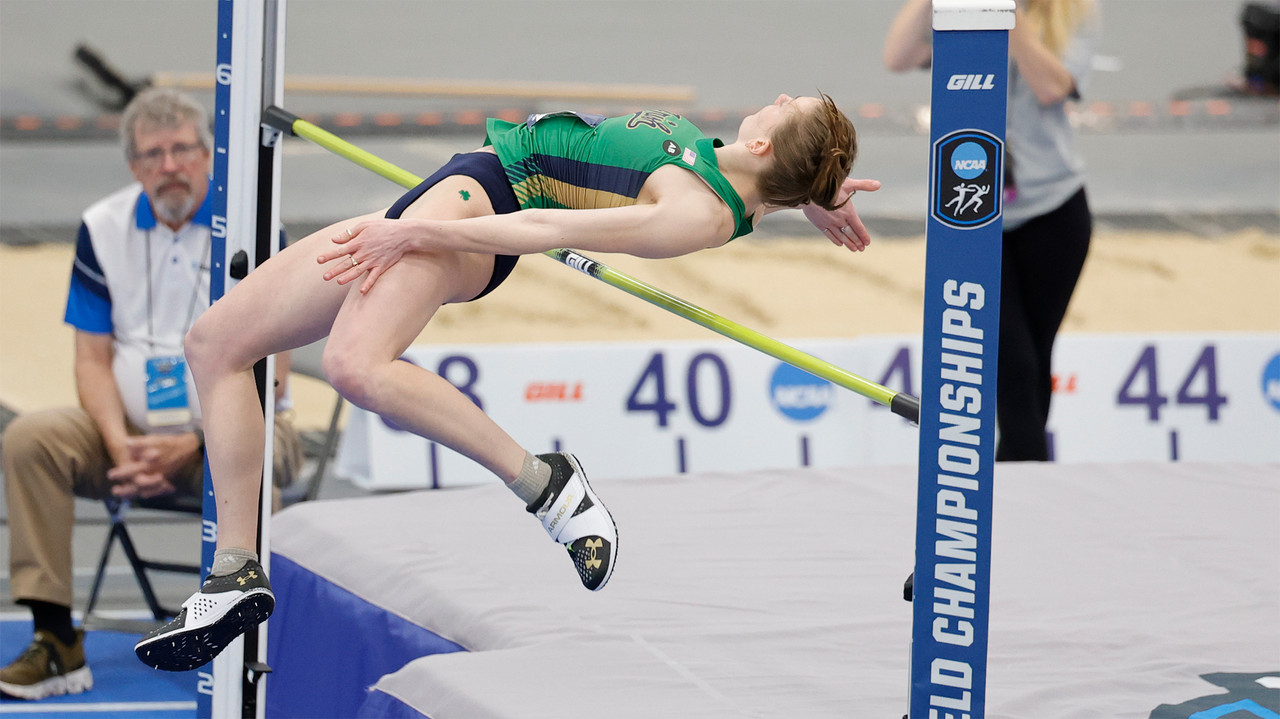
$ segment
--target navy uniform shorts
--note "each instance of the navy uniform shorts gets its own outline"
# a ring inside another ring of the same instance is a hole
[[[385,216],[392,219],[398,219],[406,208],[420,197],[430,188],[447,177],[462,175],[476,180],[484,190],[496,214],[507,214],[519,210],[519,204],[506,177],[505,171],[496,154],[485,152],[476,152],[454,155],[443,167],[401,197],[390,207]],[[493,291],[510,275],[518,260],[518,256],[496,255],[492,276],[486,287],[472,300],[478,299]]]

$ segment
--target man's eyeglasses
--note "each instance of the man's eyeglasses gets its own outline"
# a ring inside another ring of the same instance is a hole
[[[162,165],[167,154],[172,156],[176,164],[182,165],[190,162],[205,150],[202,144],[194,144],[178,143],[169,148],[157,147],[142,153],[135,153],[133,160],[147,169],[153,169]]]

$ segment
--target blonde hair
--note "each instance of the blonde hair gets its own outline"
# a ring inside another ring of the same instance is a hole
[[[1076,30],[1085,22],[1095,9],[1095,0],[1023,0],[1025,4],[1025,17],[1032,23],[1031,27],[1036,30],[1047,48],[1058,57],[1062,57]]]
[[[773,134],[773,163],[759,176],[758,183],[763,201],[768,205],[793,207],[812,202],[830,211],[840,207],[836,203],[841,185],[851,170],[857,153],[856,131],[852,123],[836,106],[829,96],[819,92],[822,105],[810,113],[794,113],[778,125]]]

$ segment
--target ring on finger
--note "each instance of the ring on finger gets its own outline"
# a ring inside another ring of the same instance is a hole
[[[851,232],[851,227],[846,225],[840,228],[842,232],[848,233]]]
[[[352,233],[350,228],[346,228],[346,233],[349,239],[353,238],[353,233]]]
[[[359,262],[355,259],[353,255],[348,255],[349,260],[350,258],[352,268],[355,268],[359,266]]]

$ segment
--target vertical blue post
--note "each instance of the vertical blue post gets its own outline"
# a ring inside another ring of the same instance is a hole
[[[233,0],[218,0],[216,52],[213,175],[210,303],[215,301],[225,294],[226,275],[228,196],[227,189],[229,173],[228,165],[230,130],[230,88],[229,77],[232,55]],[[206,458],[204,477],[204,498],[202,510],[202,578],[211,571],[216,544],[217,520],[212,481]],[[209,719],[213,714],[213,664],[198,669],[197,714],[198,719]]]
[[[1014,0],[934,0],[930,186],[925,288],[910,704],[911,719],[977,719],[985,716],[996,389],[1000,295],[1005,112],[1007,99],[1008,31],[1014,23]]]

